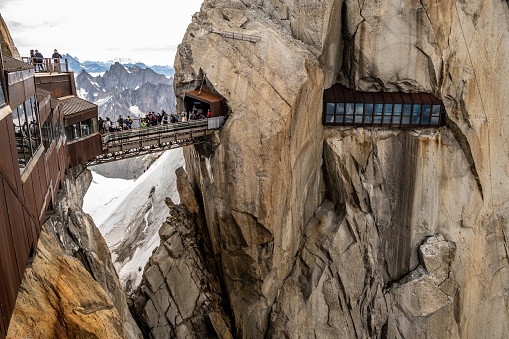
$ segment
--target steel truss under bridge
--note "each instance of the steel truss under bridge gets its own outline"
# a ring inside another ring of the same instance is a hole
[[[213,133],[214,130],[220,128],[224,123],[225,118],[221,116],[204,120],[194,121],[156,126],[115,132],[106,134],[102,136],[102,141],[103,153],[95,158],[87,162],[86,166],[91,166],[125,159],[157,152],[201,143],[207,142],[207,136]]]

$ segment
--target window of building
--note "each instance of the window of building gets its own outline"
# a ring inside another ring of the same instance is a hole
[[[29,127],[30,143],[32,148],[32,152],[34,155],[41,144],[41,139],[37,107],[36,102],[35,96],[32,97],[26,100],[24,104],[25,108],[26,115]]]
[[[42,142],[46,151],[50,146],[53,140],[55,140],[55,129],[52,122],[53,118],[53,111],[51,111],[43,125],[42,124],[41,130]]]
[[[65,133],[68,140],[70,141],[84,137],[94,134],[98,132],[98,125],[97,118],[93,116],[93,118],[74,124],[65,128]]]
[[[18,159],[19,165],[21,169],[25,168],[32,155],[30,144],[30,141],[28,133],[28,127],[26,119],[24,112],[23,103],[21,105],[13,109],[12,114],[13,121],[15,132],[15,136]]]
[[[41,144],[41,138],[38,117],[37,107],[35,104],[35,96],[32,96],[13,110],[12,115],[15,133],[16,145],[18,156],[19,165],[21,169],[25,168],[32,157],[37,151]]]
[[[439,127],[443,122],[443,116],[444,110],[441,101],[429,94],[425,93],[376,92],[364,92],[354,91],[340,84],[336,84],[324,91],[324,114],[323,121],[324,125],[351,126],[370,126],[395,127]]]

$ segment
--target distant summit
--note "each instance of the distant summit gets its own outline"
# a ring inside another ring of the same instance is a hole
[[[159,74],[164,75],[168,77],[173,76],[175,72],[174,68],[170,66],[156,65],[149,66],[142,62],[133,60],[128,58],[117,58],[105,62],[99,61],[80,61],[78,57],[74,57],[68,54],[63,54],[63,58],[67,58],[69,67],[74,73],[78,73],[83,70],[92,75],[97,75],[102,74],[109,70],[111,66],[117,62],[127,67],[131,67],[136,66],[143,69],[150,69]]]
[[[110,65],[106,71],[97,73],[103,66],[98,64],[93,68],[96,72],[87,72],[83,67],[75,76],[77,93],[79,97],[99,105],[99,116],[104,118],[108,117],[115,122],[120,114],[124,117],[130,115],[134,118],[143,116],[150,111],[160,112],[164,110],[168,113],[175,112],[176,99],[173,89],[173,78],[156,72],[150,68],[142,67],[136,64],[131,66],[124,65],[117,61]],[[84,65],[73,58],[79,65]],[[72,60],[68,58],[69,65]]]

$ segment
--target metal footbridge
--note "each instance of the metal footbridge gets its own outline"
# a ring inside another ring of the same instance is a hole
[[[102,154],[88,162],[85,166],[91,166],[124,159],[175,148],[202,143],[207,141],[206,136],[212,134],[214,130],[218,129],[224,124],[225,116],[216,117],[200,120],[160,125],[151,127],[139,128],[108,133],[102,135]]]

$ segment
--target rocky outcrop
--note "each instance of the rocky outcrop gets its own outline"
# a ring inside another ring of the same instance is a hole
[[[93,279],[88,272],[78,260],[66,256],[58,245],[56,241],[48,232],[49,224],[45,225],[38,244],[38,253],[31,269],[27,269],[18,296],[15,309],[9,327],[8,338],[127,338],[120,316],[115,306],[100,284]]]
[[[250,338],[266,336],[373,337],[381,336],[410,337],[506,337],[509,333],[507,305],[509,273],[507,250],[508,189],[509,169],[506,165],[509,124],[503,113],[509,104],[505,91],[509,87],[506,63],[509,53],[508,2],[460,1],[376,1],[332,0],[317,2],[263,0],[251,1],[220,0],[205,1],[186,33],[175,60],[177,105],[182,105],[184,92],[198,88],[202,81],[224,98],[229,110],[228,121],[209,143],[185,149],[186,169],[203,213],[215,260],[231,306],[236,337]],[[325,129],[321,125],[323,90],[338,82],[361,91],[429,92],[444,101],[447,126],[437,130]],[[259,36],[256,43],[227,38],[210,31],[225,31]]]
[[[2,51],[2,55],[12,57],[12,58],[21,59],[20,55],[13,41],[8,28],[6,24],[1,15],[0,16],[0,44]]]
[[[18,328],[15,333],[31,332],[28,328],[38,321],[37,304],[42,304],[47,316],[48,335],[53,325],[55,331],[59,331],[72,337],[86,335],[91,329],[95,329],[91,337],[112,337],[141,338],[142,335],[136,323],[130,314],[125,295],[112,262],[110,252],[104,239],[90,216],[82,211],[83,197],[91,181],[90,171],[76,167],[69,170],[64,182],[64,187],[58,195],[54,215],[46,222],[38,254],[34,262],[34,273],[25,275],[10,327]],[[82,318],[89,314],[94,314],[104,310],[109,311],[104,315],[97,315],[97,325],[89,325],[88,321],[93,322],[92,318],[85,320],[73,317],[82,313]],[[33,336],[42,338],[58,336],[47,335]],[[53,292],[47,296],[43,291],[46,289]]]
[[[230,320],[223,310],[221,295],[221,288],[217,275],[207,269],[205,261],[200,250],[197,233],[198,227],[195,220],[200,217],[193,209],[189,209],[182,205],[176,205],[167,197],[166,202],[171,211],[171,215],[159,230],[161,244],[154,252],[145,268],[143,279],[136,293],[134,308],[144,331],[150,338],[232,338],[230,326]],[[194,195],[181,194],[187,206],[197,206]],[[180,186],[179,192],[189,192],[189,188],[184,188]]]

